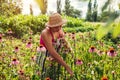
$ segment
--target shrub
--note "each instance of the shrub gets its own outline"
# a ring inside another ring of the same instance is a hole
[[[30,16],[26,15],[16,15],[18,16],[8,17],[10,18],[6,18],[3,20],[2,18],[1,22],[0,27],[4,29],[6,32],[9,28],[10,29],[13,31],[13,36],[20,38],[25,34],[32,30],[35,35],[37,32],[41,32],[42,30],[45,26],[46,20],[47,22],[47,17],[44,15],[36,16],[28,15]]]
[[[67,25],[66,23],[65,27],[72,27],[70,28],[74,27],[78,27],[83,26],[83,22],[85,21],[79,19],[70,17],[66,17],[67,21]]]

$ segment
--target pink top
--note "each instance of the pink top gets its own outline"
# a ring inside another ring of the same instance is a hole
[[[45,44],[41,36],[40,37],[40,45],[43,45],[45,48]],[[49,30],[52,37],[52,42],[54,42],[54,37],[51,31],[52,30]]]

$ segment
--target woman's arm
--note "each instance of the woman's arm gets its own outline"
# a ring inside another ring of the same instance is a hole
[[[67,71],[72,75],[73,75],[73,73],[71,69],[70,68],[60,56],[56,51],[52,44],[52,40],[51,42],[52,38],[50,34],[47,34],[43,32],[41,35],[43,39],[45,45],[51,56],[59,63],[66,68]]]

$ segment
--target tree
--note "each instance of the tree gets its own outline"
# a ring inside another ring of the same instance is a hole
[[[97,4],[97,0],[95,0],[94,3],[93,11],[92,16],[92,20],[96,22],[97,20],[97,9],[98,5]]]
[[[20,14],[22,10],[22,2],[20,1],[16,1],[8,0],[10,1],[6,0],[0,0],[0,15],[3,15],[8,17],[14,15]]]
[[[70,16],[71,12],[72,12],[71,9],[70,1],[69,0],[65,0],[65,4],[64,13],[69,16]]]
[[[92,5],[91,0],[89,0],[87,13],[86,18],[87,21],[92,21]]]
[[[63,12],[65,15],[73,17],[81,17],[81,11],[80,11],[76,9],[74,9],[74,7],[70,5],[70,1],[69,0],[65,0],[65,4]]]
[[[57,11],[60,15],[61,13],[61,9],[62,5],[61,4],[61,0],[57,0]]]

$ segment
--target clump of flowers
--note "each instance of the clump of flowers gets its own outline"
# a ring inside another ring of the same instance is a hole
[[[72,39],[75,40],[75,33],[73,31],[72,35]]]
[[[24,71],[23,70],[19,70],[18,73],[20,75],[24,75]]]
[[[24,71],[23,70],[19,70],[18,72],[19,80],[30,80],[28,79],[27,78],[24,74]]]

